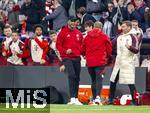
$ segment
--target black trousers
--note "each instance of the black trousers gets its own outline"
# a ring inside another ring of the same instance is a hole
[[[65,70],[68,76],[69,87],[70,97],[74,97],[77,98],[78,97],[78,93],[79,85],[80,77],[81,65],[80,60],[81,60],[79,56],[78,58],[74,59],[67,59],[63,60],[63,64],[65,65],[65,69],[67,70]]]
[[[100,66],[102,67],[88,67],[88,71],[90,75],[91,78],[92,88],[93,100],[94,98],[95,100],[96,96],[100,96],[100,94],[102,87],[103,76],[99,74],[101,73],[100,72],[104,69],[104,66]]]
[[[112,102],[113,102],[114,96],[115,98],[116,85],[119,79],[119,71],[116,77],[115,82],[110,82],[110,92],[109,101]],[[134,97],[134,93],[136,92],[136,89],[134,84],[128,84],[128,88],[129,87],[132,98],[133,105],[134,104],[136,104]]]

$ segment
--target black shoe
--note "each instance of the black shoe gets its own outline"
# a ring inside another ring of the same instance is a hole
[[[139,104],[135,102],[133,102],[129,105],[134,106],[139,106]]]
[[[112,100],[108,100],[107,105],[114,105]]]

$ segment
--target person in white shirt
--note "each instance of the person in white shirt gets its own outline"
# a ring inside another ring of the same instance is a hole
[[[12,41],[10,43],[9,48],[7,54],[8,58],[7,59],[8,65],[12,64],[13,65],[24,65],[24,63],[22,59],[27,57],[29,54],[30,53],[26,51],[24,47],[25,47],[23,42],[18,38],[20,38],[18,32],[14,31],[12,33]]]
[[[38,24],[34,26],[34,35],[33,37],[29,39],[29,38],[28,34],[27,34],[25,42],[27,48],[30,49],[31,56],[33,63],[33,65],[47,65],[47,54],[49,49],[48,44],[47,38],[46,38],[42,35],[43,31],[43,26],[39,24]]]

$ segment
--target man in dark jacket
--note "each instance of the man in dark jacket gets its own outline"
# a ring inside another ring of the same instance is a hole
[[[78,8],[82,7],[86,7],[86,0],[62,0],[62,5],[66,10],[68,14],[69,8],[70,8],[73,1],[74,1],[75,9],[76,12]]]
[[[65,66],[66,72],[68,76],[69,86],[70,97],[70,102],[67,104],[71,104],[82,105],[82,104],[78,99],[78,93],[80,77],[80,73],[81,67],[80,60],[81,46],[83,37],[81,32],[80,31],[76,29],[76,19],[75,19],[71,17],[68,22],[68,25],[62,28],[62,29],[58,35],[58,37],[56,43],[56,47],[59,52],[62,59],[62,62]]]
[[[143,32],[145,32],[145,17],[144,19],[145,9],[146,7],[143,0],[134,0],[136,7],[134,7],[134,5],[132,3],[128,4],[127,8],[128,12],[128,20],[138,20],[139,24],[139,27],[142,28]]]
[[[81,25],[81,29],[79,30],[83,32],[84,30],[85,32],[84,27],[84,23],[89,20],[93,21],[94,23],[96,21],[94,17],[90,14],[89,15],[86,11],[86,8],[84,7],[80,7],[77,11],[77,17],[80,18],[81,23],[80,21]]]
[[[38,12],[38,9],[32,0],[25,0],[25,1],[20,11],[20,14],[23,15],[24,15],[24,20],[26,20],[26,25],[27,23],[26,30],[28,31],[32,31],[32,29],[35,24],[39,24],[40,22],[40,16]]]

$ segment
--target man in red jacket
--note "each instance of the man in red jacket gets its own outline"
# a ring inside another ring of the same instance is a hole
[[[47,60],[46,59],[49,48],[48,42],[46,38],[44,36],[43,38],[42,32],[43,34],[43,29],[42,25],[38,24],[34,26],[34,34],[33,38],[29,39],[29,37],[27,34],[25,43],[26,47],[26,48],[30,49],[31,57],[34,64],[35,65],[43,65],[47,64]]]
[[[68,75],[69,84],[70,96],[71,98],[69,103],[67,104],[71,104],[82,105],[79,101],[77,97],[78,97],[78,89],[80,77],[81,64],[80,63],[81,45],[83,37],[81,32],[80,31],[76,29],[76,19],[72,17],[71,17],[68,22],[68,25],[62,28],[58,36],[56,43],[56,47],[59,52],[62,59],[62,62],[65,66],[66,72]]]
[[[108,36],[101,31],[102,27],[102,24],[100,22],[96,22],[94,25],[94,26],[93,30],[89,31],[83,42],[82,47],[82,52],[83,56],[85,56],[87,64],[88,70],[89,73],[91,78],[92,84],[92,85],[93,103],[98,104],[102,104],[101,101],[100,94],[102,86],[103,74],[105,66],[108,64],[108,60],[110,57],[112,53],[112,45],[110,40]],[[101,29],[99,27],[100,25]]]

